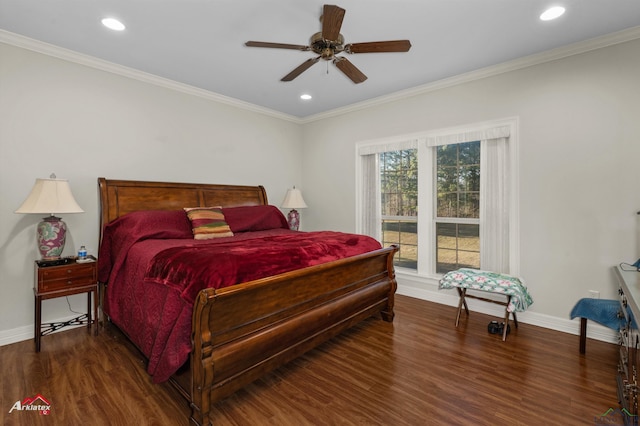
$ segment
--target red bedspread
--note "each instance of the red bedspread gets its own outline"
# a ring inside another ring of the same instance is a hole
[[[220,288],[257,279],[360,254],[380,248],[380,243],[367,236],[325,231],[321,232],[296,233],[252,238],[248,240],[217,242],[205,245],[187,245],[163,250],[154,257],[146,273],[145,281],[165,285],[176,291],[185,302],[193,303],[199,291],[205,288]]]
[[[148,370],[155,383],[165,381],[188,359],[191,349],[190,337],[193,301],[200,290],[208,287],[219,288],[375,250],[381,247],[376,240],[365,236],[335,232],[295,232],[280,228],[239,234],[233,237],[210,240],[141,238],[130,233],[122,239],[109,240],[101,250],[101,276],[110,278],[106,296],[105,309],[113,322],[121,328],[149,359]]]

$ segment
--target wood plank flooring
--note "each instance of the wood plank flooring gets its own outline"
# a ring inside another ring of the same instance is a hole
[[[494,318],[473,311],[468,319],[463,315],[459,329],[454,328],[455,308],[397,295],[395,320],[392,325],[373,317],[239,391],[215,406],[215,425],[590,425],[607,419],[599,417],[610,408],[618,408],[615,379],[618,349],[615,345],[588,339],[586,355],[579,355],[578,337],[525,324],[513,330],[505,342],[487,332],[487,323]],[[88,334],[83,327],[43,337],[41,353],[35,354],[33,340],[0,347],[0,425],[188,425],[189,407],[169,384],[153,385],[145,371],[145,362],[137,351],[115,327],[107,324],[98,337]],[[39,394],[51,401],[51,413],[47,416],[25,411],[10,411],[15,402]]]

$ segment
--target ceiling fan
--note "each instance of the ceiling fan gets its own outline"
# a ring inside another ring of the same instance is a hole
[[[244,44],[250,47],[257,47],[287,49],[291,49],[303,51],[312,51],[319,55],[304,62],[281,79],[281,81],[291,81],[322,59],[333,62],[340,71],[357,84],[366,80],[367,76],[363,73],[345,57],[336,55],[345,52],[350,54],[361,53],[406,52],[411,48],[410,40],[397,40],[344,44],[344,38],[340,32],[345,12],[346,10],[334,5],[323,5],[323,14],[320,18],[322,25],[322,31],[311,35],[310,46],[256,41],[249,41]]]

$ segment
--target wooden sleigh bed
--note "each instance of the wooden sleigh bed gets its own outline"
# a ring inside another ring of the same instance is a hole
[[[368,317],[380,315],[384,321],[393,321],[394,294],[397,288],[392,260],[397,248],[392,246],[325,263],[319,264],[218,289],[208,288],[199,291],[192,307],[189,362],[168,379],[190,403],[192,424],[212,424],[211,411],[215,403],[270,371],[286,363]],[[151,210],[168,211],[192,207],[211,207],[268,206],[267,194],[262,186],[244,186],[112,180],[98,178],[101,207],[101,244],[107,224],[129,213]],[[102,286],[109,292],[109,281]]]

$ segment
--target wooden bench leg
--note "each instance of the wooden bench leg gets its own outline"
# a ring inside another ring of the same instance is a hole
[[[580,328],[580,337],[579,350],[581,354],[585,354],[586,350],[586,342],[587,322],[587,318],[581,317]]]
[[[511,296],[507,296],[507,301],[505,309],[505,319],[504,323],[503,336],[502,340],[506,342],[507,330],[508,332],[509,316],[510,312],[508,311],[508,307],[511,300]],[[514,312],[512,312],[514,326],[517,330],[518,327],[518,323],[517,318],[515,310]]]
[[[455,325],[456,329],[458,326],[462,308],[464,306],[467,317],[469,314],[469,310],[465,299],[466,293],[466,289],[463,289],[457,288],[457,290],[459,294],[460,299],[459,300]]]
[[[508,305],[510,301],[511,296],[508,296],[507,306],[505,308],[505,317],[503,331],[502,341],[506,341],[507,334],[509,325],[509,319],[510,313],[508,310]]]

